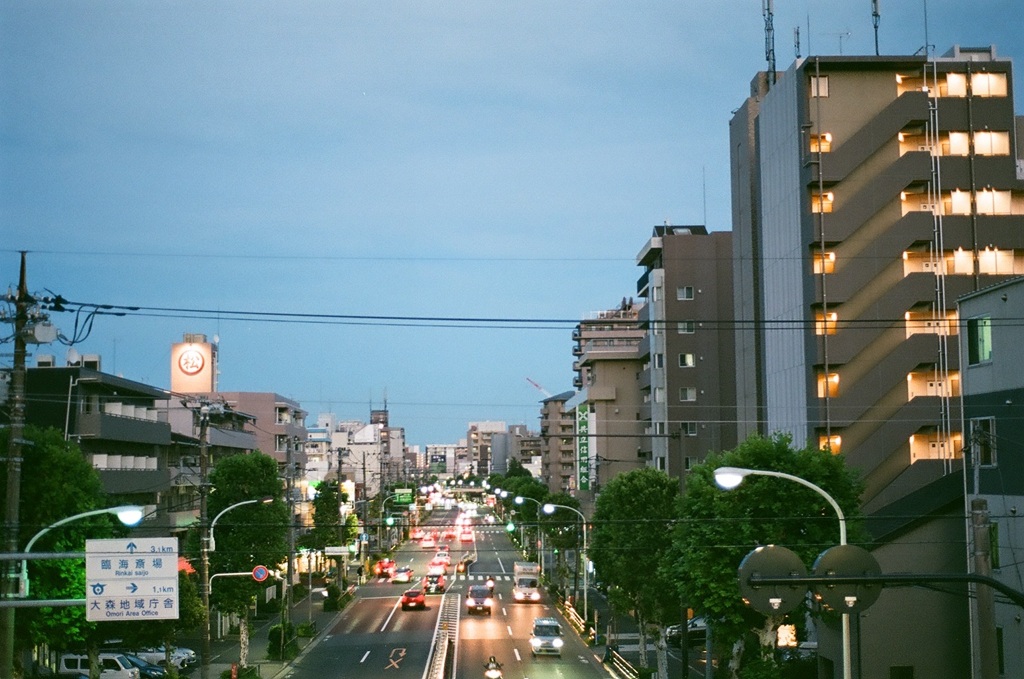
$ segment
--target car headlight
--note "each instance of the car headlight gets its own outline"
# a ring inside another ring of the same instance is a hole
[[[564,643],[562,639],[561,638],[557,638],[552,641],[552,646],[556,648],[560,648],[562,647]]]
[[[531,646],[535,647],[535,648],[540,646],[542,645],[542,641],[538,638],[531,638],[530,641]]]
[[[531,594],[531,599],[535,601],[537,601],[541,598],[539,592],[535,592]]]
[[[483,605],[490,607],[493,603],[491,599],[489,598],[488,598],[484,600]]]

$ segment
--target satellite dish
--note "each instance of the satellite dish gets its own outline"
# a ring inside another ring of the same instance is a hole
[[[73,347],[68,349],[66,356],[67,366],[75,366],[79,364],[81,359],[79,352]]]

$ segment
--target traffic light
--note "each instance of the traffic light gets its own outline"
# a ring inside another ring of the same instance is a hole
[[[385,520],[386,525],[390,527],[394,525],[394,517],[390,516],[388,516]]]
[[[510,533],[515,531],[515,526],[513,522],[509,521],[505,527],[506,531]]]

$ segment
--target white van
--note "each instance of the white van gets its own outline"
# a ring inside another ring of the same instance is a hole
[[[101,672],[101,678],[106,679],[140,679],[139,669],[135,667],[122,655],[118,653],[100,652],[98,656]],[[65,654],[60,657],[57,670],[58,674],[71,675],[89,674],[89,657],[84,654]]]

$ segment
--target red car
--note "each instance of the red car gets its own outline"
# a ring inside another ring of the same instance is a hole
[[[374,575],[378,577],[391,578],[394,574],[397,565],[393,559],[385,558],[377,562],[374,566]]]
[[[406,610],[410,608],[416,608],[425,609],[425,597],[423,589],[410,589],[403,593],[401,600],[401,606],[402,610]]]

